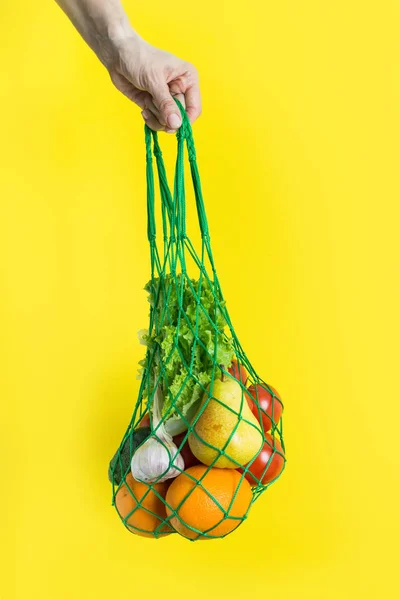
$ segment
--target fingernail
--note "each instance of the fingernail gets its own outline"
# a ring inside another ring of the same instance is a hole
[[[169,134],[175,134],[176,132],[176,130],[172,129],[165,129],[165,132]]]
[[[143,110],[141,114],[142,114],[142,116],[146,121],[149,117],[149,112],[147,110]]]
[[[181,125],[181,117],[175,113],[171,113],[167,118],[167,122],[169,127],[174,130],[178,129]]]

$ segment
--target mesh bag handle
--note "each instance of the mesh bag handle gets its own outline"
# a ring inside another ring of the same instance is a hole
[[[150,244],[154,243],[156,236],[155,209],[155,188],[154,179],[153,156],[155,156],[160,190],[163,221],[163,235],[165,244],[169,241],[176,243],[186,238],[186,205],[184,175],[185,149],[186,145],[195,197],[198,219],[202,238],[209,238],[209,231],[196,156],[196,152],[191,125],[187,114],[179,100],[175,99],[182,115],[182,124],[176,135],[178,143],[173,196],[169,188],[163,157],[158,138],[158,134],[145,125],[146,163],[147,193],[148,237]]]
[[[209,232],[197,162],[196,153],[191,124],[185,110],[179,100],[175,99],[182,115],[182,124],[177,133],[178,147],[175,176],[174,193],[176,203],[175,216],[178,211],[180,218],[174,221],[176,228],[176,234],[178,238],[186,235],[185,208],[184,167],[185,141],[187,149],[196,202],[199,223],[202,236],[208,236]],[[169,217],[171,221],[174,214],[174,200],[170,192],[166,176],[166,172],[157,133],[145,125],[145,134],[147,169],[148,199],[148,230],[149,240],[154,239],[156,232],[154,214],[155,197],[153,163],[152,157],[154,153],[156,160],[163,209]],[[164,227],[164,236],[166,232]]]

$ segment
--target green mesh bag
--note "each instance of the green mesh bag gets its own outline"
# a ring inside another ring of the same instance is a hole
[[[221,538],[234,530],[247,516],[251,505],[269,485],[279,477],[285,465],[284,444],[282,436],[282,403],[278,393],[257,375],[241,346],[230,319],[215,268],[201,187],[191,126],[183,106],[178,102],[183,121],[177,135],[178,145],[173,194],[170,190],[157,134],[145,126],[148,228],[151,262],[151,278],[146,288],[150,305],[149,329],[140,333],[140,339],[146,347],[146,355],[141,364],[141,385],[131,421],[120,446],[109,465],[109,478],[113,487],[113,504],[127,529],[135,534],[157,538],[176,532],[191,540]],[[186,146],[200,229],[197,251],[187,235],[184,167]],[[156,236],[154,158],[156,164],[161,202],[162,236]]]

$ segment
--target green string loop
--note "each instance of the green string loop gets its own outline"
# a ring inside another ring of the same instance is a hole
[[[145,125],[146,160],[146,168],[147,190],[147,203],[148,225],[147,231],[150,244],[154,241],[156,237],[155,206],[155,201],[154,178],[152,155],[151,142],[151,130]]]
[[[182,117],[182,124],[176,135],[178,144],[174,183],[174,193],[173,198],[167,182],[166,171],[158,138],[157,132],[152,131],[146,124],[145,128],[148,210],[148,234],[149,240],[154,240],[156,235],[155,224],[155,202],[154,179],[152,156],[155,155],[161,195],[161,199],[163,215],[167,215],[169,222],[169,232],[167,232],[167,222],[163,220],[164,240],[168,238],[178,241],[186,238],[186,208],[184,167],[185,157],[185,143],[187,149],[195,197],[198,220],[202,237],[209,237],[209,232],[197,161],[192,128],[188,115],[179,100],[175,99]],[[153,138],[154,149],[152,149],[151,142]]]

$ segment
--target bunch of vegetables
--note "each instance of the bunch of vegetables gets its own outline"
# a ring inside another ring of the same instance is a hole
[[[166,275],[162,287],[158,279],[150,281],[145,287],[148,295],[154,325],[151,335],[144,329],[139,334],[140,341],[148,347],[146,359],[141,362],[143,375],[146,369],[150,371],[150,376],[143,390],[144,399],[158,386],[160,390],[161,415],[164,419],[166,431],[172,435],[186,431],[189,423],[195,412],[202,395],[213,376],[218,375],[214,370],[214,365],[230,365],[235,356],[235,350],[231,339],[224,333],[226,322],[223,312],[224,302],[220,301],[220,305],[216,306],[214,292],[207,279],[193,280],[181,275],[177,275],[177,281],[170,275]],[[163,323],[159,328],[155,323]]]
[[[248,374],[233,340],[226,334],[227,322],[222,299],[215,300],[216,291],[208,279],[192,280],[183,275],[172,277],[167,275],[162,284],[155,278],[146,287],[151,308],[150,331],[140,331],[140,341],[147,346],[146,357],[141,363],[142,380],[140,421],[129,432],[110,464],[109,479],[118,487],[115,497],[116,508],[128,529],[140,535],[160,537],[176,531],[189,539],[222,537],[234,529],[245,518],[255,495],[279,476],[285,465],[284,453],[279,437],[279,424],[283,408],[280,396],[274,389]]]

